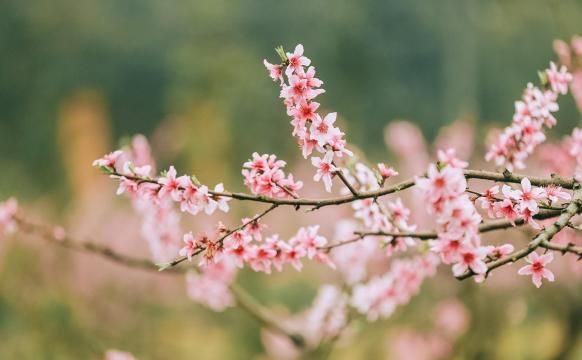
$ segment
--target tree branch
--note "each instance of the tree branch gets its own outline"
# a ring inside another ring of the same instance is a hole
[[[568,224],[571,218],[581,212],[582,208],[582,189],[575,189],[573,199],[559,217],[557,221],[540,232],[536,236],[528,245],[528,246],[513,253],[503,258],[489,262],[487,265],[487,270],[486,274],[489,274],[492,270],[508,263],[513,263],[535,251],[541,244],[549,243],[555,234],[556,234]],[[475,275],[473,272],[469,271],[457,277],[457,279],[462,280]]]
[[[55,235],[54,228],[44,225],[31,222],[19,216],[15,216],[14,219],[18,225],[18,229],[23,233],[37,236],[49,242],[63,247],[75,251],[92,253],[124,266],[159,273],[157,266],[148,260],[135,258],[120,254],[107,247],[92,242],[84,241],[76,241],[72,239],[67,235],[61,237]],[[260,304],[247,292],[235,283],[231,283],[229,287],[236,303],[242,309],[266,327],[287,337],[298,347],[305,347],[305,341],[301,335],[290,331],[281,326],[265,307]],[[179,275],[185,274],[189,269],[177,267],[164,272],[168,274]]]

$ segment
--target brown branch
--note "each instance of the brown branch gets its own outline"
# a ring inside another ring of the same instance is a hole
[[[579,188],[574,190],[574,195],[572,200],[567,207],[561,214],[556,222],[546,228],[537,234],[527,247],[521,249],[507,256],[494,261],[489,262],[487,265],[487,274],[489,274],[492,270],[508,263],[513,263],[535,251],[542,243],[549,243],[553,237],[569,223],[570,219],[582,211],[582,189]],[[475,275],[473,272],[469,271],[457,277],[457,279],[462,280]]]
[[[548,241],[543,241],[539,246],[546,249],[560,252],[563,254],[570,253],[580,256],[578,257],[582,257],[582,247],[576,246],[574,246],[576,245],[571,243],[565,244],[555,244]]]
[[[72,240],[67,234],[63,238],[55,236],[54,228],[44,225],[31,222],[21,217],[17,216],[13,218],[17,222],[19,231],[26,234],[39,236],[41,238],[50,242],[71,250],[91,253],[105,258],[111,261],[124,266],[159,273],[157,266],[150,261],[145,259],[140,259],[120,254],[109,248],[92,242]],[[229,287],[235,300],[236,304],[263,325],[289,338],[293,343],[299,347],[305,346],[305,341],[301,335],[288,330],[281,326],[265,307],[260,304],[245,290],[233,282]],[[184,274],[191,269],[175,267],[164,273],[178,275]]]
[[[356,190],[345,176],[341,168],[338,168],[338,171],[335,172],[344,185],[348,188],[352,195],[355,197],[359,196],[359,192]],[[334,162],[332,160],[332,164],[335,166],[336,166]]]
[[[246,222],[230,230],[216,241],[217,244],[222,245],[223,241],[228,237],[237,231],[242,229],[252,223],[257,221],[278,207],[277,203],[272,205],[264,211]],[[159,271],[165,271],[166,269],[171,268],[189,259],[187,256],[185,256],[176,259],[168,263],[164,263],[159,265]],[[192,256],[195,256],[203,252],[206,249],[203,247],[194,252]]]
[[[522,179],[527,177],[533,186],[541,186],[556,185],[568,189],[574,189],[577,183],[573,178],[566,178],[554,175],[549,178],[532,177],[524,175],[514,174],[506,170],[502,173],[480,170],[465,169],[464,174],[467,179],[478,179],[489,180],[499,182],[503,182],[520,183]]]
[[[356,242],[368,236],[380,236],[403,237],[409,237],[421,240],[429,240],[438,238],[438,232],[385,232],[381,231],[373,232],[368,232],[358,231],[353,233],[357,237],[319,248],[326,251],[329,251],[334,248]],[[479,232],[483,233],[515,227],[514,224],[506,220],[495,220],[479,225]],[[551,211],[544,211],[535,215],[534,218],[538,220],[542,220],[560,216],[560,211],[553,210]],[[521,226],[526,224],[525,219],[516,219],[515,226]]]
[[[217,192],[210,190],[208,192],[213,195],[218,196],[227,197],[242,201],[249,201],[299,207],[304,206],[312,206],[317,209],[327,206],[344,204],[363,199],[380,197],[407,189],[414,186],[416,176],[392,186],[372,191],[358,192],[356,196],[354,194],[332,198],[322,199],[295,198],[289,199],[272,198],[253,194],[232,192]],[[523,178],[527,177],[533,186],[542,186],[555,185],[560,186],[566,189],[572,189],[577,182],[572,178],[566,178],[555,176],[548,178],[531,177],[523,175],[514,174],[507,172],[501,173],[482,170],[474,170],[466,169],[464,172],[466,179],[480,179],[501,182],[520,183]],[[160,185],[157,179],[137,177],[137,176],[126,175],[113,171],[109,175],[119,178],[125,178],[142,183],[143,182],[152,183]]]

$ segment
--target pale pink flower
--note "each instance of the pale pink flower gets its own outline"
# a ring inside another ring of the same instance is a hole
[[[282,66],[278,64],[273,64],[269,63],[266,59],[264,60],[263,61],[264,65],[268,71],[269,72],[269,76],[275,81],[279,80],[282,84],[283,80],[283,75]]]
[[[193,232],[190,232],[183,235],[183,241],[186,245],[180,249],[179,254],[181,256],[186,256],[190,262],[192,259],[193,254],[198,250],[199,250],[199,245],[197,239],[195,239],[192,233]]]
[[[304,56],[303,57],[304,49],[303,44],[298,44],[295,48],[293,53],[287,53],[287,58],[289,63],[286,72],[288,76],[294,72],[299,72],[301,67],[306,66],[310,66],[311,60]]]
[[[123,151],[119,150],[107,154],[102,158],[96,160],[91,164],[95,167],[105,167],[110,169],[115,170],[115,165],[118,159],[123,155]]]
[[[446,164],[452,167],[457,168],[466,168],[468,165],[468,163],[457,158],[456,154],[456,150],[454,148],[450,148],[445,150],[438,150],[437,155],[438,161],[442,163],[442,164]]]
[[[180,188],[180,180],[176,177],[177,173],[175,167],[171,165],[166,174],[158,179],[158,183],[162,185],[160,189],[158,195],[162,198],[169,196],[176,202],[180,201],[182,198],[182,192]]]
[[[215,202],[216,200],[217,208],[226,213],[229,211],[229,207],[228,202],[232,200],[232,198],[225,196],[221,196],[213,193],[212,197]],[[224,193],[224,184],[220,183],[216,185],[214,189],[214,193]]]
[[[549,185],[544,188],[545,193],[545,197],[547,197],[552,203],[557,202],[561,199],[567,201],[571,200],[572,196],[568,192],[563,190],[560,186],[553,185]]]
[[[513,198],[518,201],[520,211],[523,211],[523,209],[528,208],[532,213],[537,213],[539,208],[538,207],[537,200],[544,199],[545,192],[544,192],[543,188],[536,187],[532,187],[529,179],[524,177],[521,181],[522,190],[515,190],[512,194]]]
[[[335,129],[333,125],[336,121],[337,113],[329,113],[322,119],[317,113],[310,127],[311,137],[312,138],[317,140],[319,145],[322,146],[326,145],[330,140],[334,129]]]
[[[391,167],[386,167],[385,163],[378,163],[377,165],[379,174],[382,179],[382,183],[386,180],[394,176],[396,176],[400,174]]]
[[[316,167],[317,171],[313,178],[316,182],[322,180],[324,184],[325,188],[327,192],[331,192],[332,182],[332,178],[339,169],[333,164],[333,152],[329,151],[325,155],[323,159],[316,157],[311,158],[312,165]]]
[[[465,244],[461,239],[456,236],[452,236],[446,233],[440,233],[438,239],[433,240],[429,240],[430,250],[440,255],[442,260],[446,264],[450,264],[459,260],[462,252],[466,250],[468,245]]]
[[[310,134],[307,132],[303,132],[305,133],[299,134],[298,140],[298,144],[302,151],[302,154],[305,159],[310,155],[312,154],[313,150],[317,147],[318,143],[317,139],[312,138]]]
[[[546,75],[551,87],[554,92],[559,93],[563,95],[567,94],[569,84],[572,80],[572,74],[570,74],[565,66],[561,66],[559,70],[554,62],[550,62],[550,68],[546,70]]]
[[[511,244],[505,244],[494,247],[493,247],[489,253],[489,255],[495,258],[502,258],[511,254],[514,250],[514,246]]]
[[[470,268],[474,274],[483,274],[487,272],[487,266],[484,261],[488,253],[488,249],[484,247],[479,247],[477,248],[461,250],[458,262],[454,265],[452,269],[455,276],[459,276],[466,272]]]
[[[313,88],[317,88],[323,85],[323,81],[317,78],[315,78],[315,74],[316,72],[314,66],[309,66],[306,72],[302,67],[299,67],[297,73],[299,77],[306,80],[306,83],[308,87]]]
[[[542,283],[542,278],[545,278],[551,282],[555,281],[554,274],[550,270],[546,268],[546,265],[553,261],[553,253],[548,253],[540,256],[535,252],[531,252],[528,256],[526,260],[529,264],[519,269],[518,274],[521,275],[532,275],[532,282],[537,288],[541,287]]]
[[[306,250],[306,254],[309,259],[313,259],[317,254],[320,250],[319,249],[327,244],[327,240],[324,236],[318,235],[319,225],[318,225],[305,228],[303,227],[299,229],[297,233],[290,241],[291,244],[298,243]]]
[[[480,205],[482,209],[486,209],[489,217],[492,218],[495,214],[495,210],[496,196],[499,192],[499,187],[500,186],[496,185],[486,190],[483,196],[478,198],[477,201]]]
[[[510,199],[506,198],[504,200],[495,204],[495,211],[497,216],[503,217],[509,221],[515,226],[515,220],[518,216],[518,213],[515,208],[513,203]]]
[[[311,102],[305,101],[301,101],[298,105],[293,108],[290,115],[296,120],[299,126],[294,131],[292,135],[296,136],[295,135],[299,133],[299,129],[304,127],[306,121],[312,121],[318,116],[316,112],[320,105],[319,103],[312,101]]]
[[[459,169],[448,166],[440,171],[437,168],[434,164],[430,164],[428,169],[426,178],[416,178],[416,185],[426,193],[429,201],[433,202],[438,200],[441,198],[446,198],[459,195],[465,191],[466,185],[466,180],[461,169]]]
[[[262,224],[259,219],[249,222],[251,219],[247,218],[243,218],[242,220],[243,224],[248,223],[249,224],[245,226],[243,230],[250,236],[252,236],[255,240],[260,241],[262,240],[262,231],[267,228],[267,224]]]

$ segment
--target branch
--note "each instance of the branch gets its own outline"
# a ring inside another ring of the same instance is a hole
[[[477,179],[489,180],[499,182],[503,182],[520,183],[523,178],[528,178],[533,186],[539,186],[557,185],[567,189],[574,189],[577,183],[573,178],[566,178],[555,175],[553,175],[549,178],[532,177],[524,175],[514,174],[506,170],[502,173],[480,170],[464,169],[465,178],[470,179],[472,178]]]
[[[380,197],[407,189],[415,185],[416,176],[392,186],[374,191],[359,192],[349,195],[332,198],[322,199],[293,198],[289,199],[272,198],[263,196],[245,193],[208,191],[212,195],[231,198],[242,201],[248,201],[298,207],[305,206],[312,206],[317,209],[327,206],[344,204],[359,200]],[[527,177],[533,186],[544,186],[553,185],[560,186],[566,189],[573,189],[576,183],[573,178],[566,178],[555,176],[548,178],[531,177],[523,175],[513,174],[506,171],[502,173],[480,170],[474,170],[466,169],[464,172],[466,179],[480,179],[501,182],[520,183],[523,178]],[[138,177],[139,176],[126,175],[113,171],[109,175],[119,178],[124,178],[135,181],[139,183],[153,183],[161,186],[157,179]]]
[[[506,264],[515,262],[520,259],[525,257],[538,248],[542,244],[549,243],[553,237],[569,223],[570,219],[582,211],[582,189],[579,188],[575,189],[573,199],[559,217],[557,221],[537,234],[528,246],[513,253],[505,257],[488,263],[486,275],[488,274],[494,269]],[[473,272],[469,271],[457,277],[457,279],[462,280],[475,275]]]
[[[264,211],[241,225],[229,231],[224,235],[215,242],[221,245],[225,239],[237,231],[241,230],[248,225],[260,219],[278,207],[277,203],[272,205]],[[171,268],[189,259],[187,256],[185,256],[176,259],[168,263],[160,264],[159,271],[163,271],[169,268]],[[203,252],[206,248],[201,248],[192,254],[192,257],[197,255]]]
[[[157,266],[148,260],[135,258],[120,254],[107,247],[92,242],[84,241],[75,241],[66,235],[62,238],[55,235],[54,228],[44,225],[34,223],[16,215],[14,219],[17,223],[20,231],[26,234],[38,236],[50,242],[75,251],[92,253],[124,266],[159,273]],[[293,343],[299,347],[305,347],[305,341],[301,335],[290,331],[282,327],[272,315],[247,292],[236,284],[232,283],[229,287],[237,304],[245,311],[260,323],[274,331],[288,337]],[[185,268],[173,268],[164,273],[178,275],[185,274],[188,270]]]
[[[356,242],[368,236],[380,236],[403,237],[409,237],[421,240],[429,240],[438,238],[438,232],[383,232],[385,231],[369,232],[358,231],[353,233],[357,237],[319,248],[323,250],[328,251],[334,248]],[[496,220],[481,224],[479,227],[479,232],[483,233],[525,225],[526,223],[524,219],[517,219],[514,224],[506,220]],[[559,211],[553,210],[551,211],[543,211],[535,215],[534,218],[538,220],[543,220],[559,216],[561,212]]]
[[[562,254],[571,253],[579,256],[579,260],[581,256],[582,258],[582,247],[575,246],[575,244],[571,243],[565,244],[563,245],[559,244],[555,244],[548,241],[543,241],[539,246],[546,249],[561,252]]]

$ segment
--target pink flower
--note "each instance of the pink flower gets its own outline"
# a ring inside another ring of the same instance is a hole
[[[0,204],[0,234],[3,233],[7,234],[15,231],[17,226],[16,222],[14,218],[18,210],[18,204],[16,198],[11,198]]]
[[[318,116],[316,112],[320,105],[319,103],[313,101],[311,102],[305,101],[301,101],[297,106],[293,108],[290,115],[296,120],[299,126],[294,130],[293,135],[295,136],[304,125],[306,121],[310,121],[315,119]]]
[[[553,253],[548,253],[544,255],[540,256],[535,252],[531,252],[528,256],[526,260],[529,264],[519,269],[518,274],[521,275],[532,275],[532,282],[537,288],[541,287],[542,283],[542,278],[545,278],[551,282],[555,281],[554,274],[550,270],[546,268],[546,265],[553,261]]]
[[[503,217],[509,221],[515,226],[515,220],[518,216],[518,213],[515,208],[513,202],[507,198],[502,201],[495,204],[495,210],[497,216]]]
[[[523,209],[528,208],[532,212],[537,213],[538,209],[538,205],[536,200],[543,199],[545,194],[544,189],[537,187],[532,188],[530,180],[527,178],[523,178],[521,182],[522,191],[518,190],[514,191],[512,195],[514,199],[518,201],[520,210],[523,211]]]
[[[456,154],[456,150],[454,148],[450,148],[446,150],[438,150],[437,155],[437,156],[440,163],[450,165],[451,167],[458,168],[466,168],[468,165],[468,163],[457,158]]]
[[[315,226],[311,226],[306,228],[300,228],[294,238],[290,239],[290,243],[295,244],[299,244],[306,250],[306,254],[309,259],[313,259],[320,251],[320,248],[326,245],[327,241],[325,237],[318,235],[319,225]]]
[[[251,222],[247,225],[245,226],[243,230],[250,236],[252,236],[255,240],[260,241],[262,240],[262,231],[267,228],[267,224],[262,224],[259,219],[258,219]],[[245,219],[242,219],[243,224],[248,223],[251,219],[247,218],[243,218]]]
[[[169,195],[172,199],[177,202],[182,199],[182,193],[180,187],[180,180],[176,177],[177,173],[175,167],[171,165],[169,169],[164,176],[160,177],[158,181],[162,186],[159,192],[160,199]]]
[[[477,247],[479,248],[468,249],[461,251],[460,255],[459,260],[453,267],[453,273],[455,276],[459,276],[466,272],[469,268],[476,274],[485,274],[487,271],[487,266],[484,261],[488,253],[488,249],[484,247]]]
[[[317,168],[317,173],[315,174],[313,180],[317,181],[323,180],[324,185],[327,192],[331,192],[332,182],[332,178],[337,170],[339,169],[332,164],[333,158],[333,152],[329,151],[325,154],[323,159],[316,157],[311,158],[312,165]]]
[[[330,113],[322,119],[317,113],[313,121],[310,128],[311,134],[311,138],[316,139],[318,143],[322,147],[327,144],[330,140],[334,130],[335,129],[333,125],[336,120],[337,113]]]
[[[303,57],[304,49],[303,44],[298,44],[295,48],[294,53],[287,53],[287,58],[289,63],[286,72],[288,76],[293,72],[299,72],[302,66],[310,66],[311,60],[304,56]]]
[[[504,245],[497,246],[492,248],[489,254],[491,256],[495,258],[502,258],[511,254],[514,250],[514,246],[511,244],[502,244]]]
[[[282,84],[283,80],[283,77],[282,66],[277,64],[273,64],[269,63],[266,59],[263,62],[265,67],[266,67],[269,72],[269,76],[275,81],[279,80]]]
[[[446,264],[457,262],[460,258],[462,252],[466,250],[467,246],[463,241],[456,236],[452,236],[446,233],[441,233],[443,234],[439,234],[439,238],[435,240],[429,240],[430,250],[437,253],[441,256],[442,261]]]
[[[496,196],[499,192],[499,186],[495,185],[486,191],[483,196],[478,198],[477,201],[480,205],[482,209],[486,209],[489,217],[494,217],[495,213],[495,208]]]
[[[554,62],[550,62],[550,68],[545,70],[547,77],[548,81],[551,87],[554,92],[559,93],[563,95],[567,94],[568,90],[569,83],[572,82],[572,74],[570,74],[565,66],[561,66],[559,70]]]
[[[382,182],[394,176],[398,176],[396,175],[400,174],[391,167],[387,167],[384,163],[378,163],[377,165],[379,173],[382,179]]]
[[[545,197],[546,197],[552,202],[556,202],[560,199],[567,201],[571,200],[571,195],[567,192],[563,190],[560,186],[550,185],[544,188],[545,193]]]
[[[186,256],[190,262],[192,259],[193,254],[198,250],[199,250],[199,245],[197,239],[195,239],[192,233],[193,232],[190,232],[183,235],[183,241],[186,245],[184,247],[180,249],[179,254],[181,256]]]
[[[434,164],[430,164],[428,169],[426,178],[417,178],[416,185],[426,193],[429,201],[433,202],[438,200],[441,198],[447,198],[457,196],[465,191],[466,185],[466,180],[461,169],[458,169],[448,166],[440,171],[437,168]]]
[[[96,160],[91,164],[95,167],[105,167],[110,169],[115,170],[115,165],[118,159],[123,155],[123,151],[119,150],[107,154],[102,158]]]
[[[214,191],[215,195],[214,193],[212,196],[213,200],[216,202],[218,209],[226,213],[229,211],[229,207],[228,202],[233,199],[231,198],[226,196],[222,196],[215,194],[217,193],[224,193],[224,187],[222,183],[220,183],[215,186]]]

